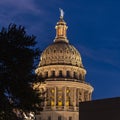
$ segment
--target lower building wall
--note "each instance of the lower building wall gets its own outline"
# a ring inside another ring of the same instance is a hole
[[[40,115],[36,115],[36,120],[78,120],[79,118],[79,113],[77,112],[61,111],[43,111],[45,112],[41,112]]]
[[[79,120],[120,120],[120,97],[116,97],[118,98],[112,98],[97,100],[89,101],[85,102],[81,102],[79,106],[79,112],[80,112],[79,116]]]

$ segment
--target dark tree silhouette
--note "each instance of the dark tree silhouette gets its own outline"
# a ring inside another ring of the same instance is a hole
[[[35,36],[31,35],[32,36],[27,35],[25,28],[21,26],[17,26],[16,24],[10,24],[7,29],[3,27],[0,33],[0,120],[1,120],[8,116],[9,120],[13,120],[13,116],[15,116],[14,111],[17,110],[28,111],[32,111],[41,110],[41,106],[40,105],[42,100],[43,99],[39,98],[39,94],[37,91],[33,90],[32,85],[35,81],[36,76],[34,72],[35,66],[35,60],[38,60],[40,52],[38,48],[35,48],[36,43]],[[18,118],[14,119],[17,120],[17,119]]]

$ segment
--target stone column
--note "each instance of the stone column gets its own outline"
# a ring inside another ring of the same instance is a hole
[[[64,87],[64,110],[66,110],[66,87]]]
[[[54,110],[56,110],[56,88],[55,86],[55,90],[54,99],[54,103],[55,107],[54,105]]]
[[[74,88],[74,109],[76,112],[76,100],[77,102],[76,95],[76,88]]]

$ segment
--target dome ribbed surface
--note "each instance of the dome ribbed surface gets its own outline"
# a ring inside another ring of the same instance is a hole
[[[81,56],[77,49],[73,46],[68,43],[64,42],[60,41],[62,42],[55,42],[47,47],[43,52],[41,56],[41,60],[39,66],[55,65],[71,65],[81,67],[83,67],[82,63]]]

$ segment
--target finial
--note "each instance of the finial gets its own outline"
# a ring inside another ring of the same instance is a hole
[[[60,41],[68,43],[69,41],[67,39],[67,34],[66,36],[67,32],[66,34],[67,30],[67,28],[68,28],[65,21],[63,20],[64,14],[64,13],[63,9],[59,8],[60,14],[60,19],[57,23],[56,27],[55,25],[56,32],[56,36],[54,42],[60,42]]]
[[[64,12],[63,9],[59,8],[60,12],[60,17],[62,20],[64,16]]]

